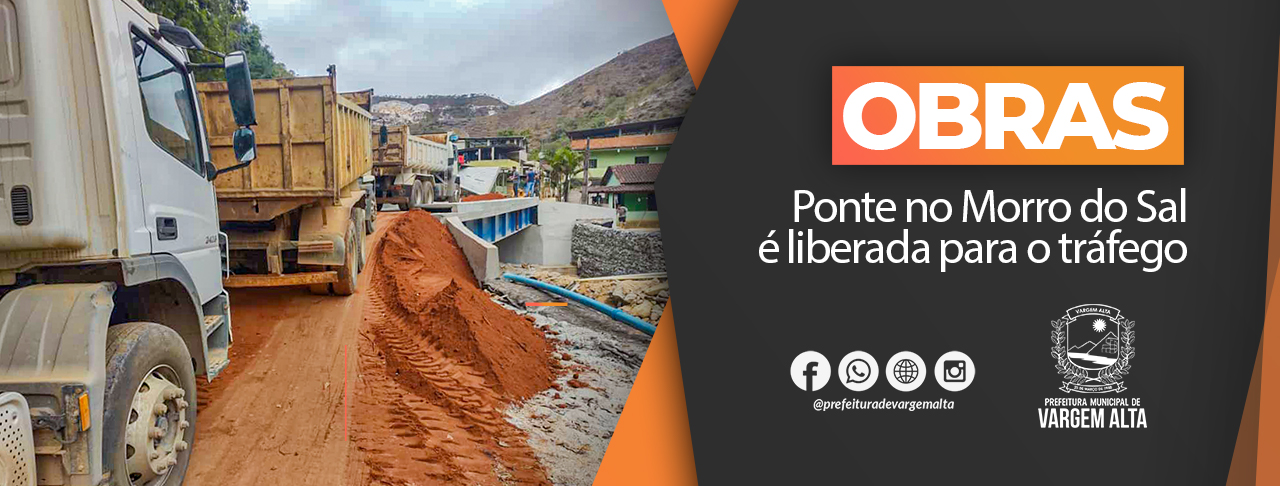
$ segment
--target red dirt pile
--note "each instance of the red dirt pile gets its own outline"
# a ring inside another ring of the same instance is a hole
[[[479,287],[464,256],[443,224],[424,211],[404,212],[378,233],[383,235],[370,252],[366,303],[359,347],[362,386],[354,416],[355,441],[362,465],[363,484],[550,484],[523,431],[508,423],[503,411],[509,403],[548,389],[554,379],[552,347],[532,323],[491,301]]]
[[[415,330],[438,346],[449,359],[469,363],[493,383],[496,390],[510,398],[526,398],[549,387],[555,375],[549,365],[552,348],[539,330],[533,328],[527,320],[496,304],[478,286],[466,258],[444,225],[424,211],[411,211],[392,223],[383,242],[380,263],[390,271],[374,279],[374,285],[394,296],[397,305],[419,325]]]
[[[469,195],[464,197],[462,202],[468,202],[483,201],[503,199],[507,198],[507,196],[499,193],[485,193],[487,194]]]

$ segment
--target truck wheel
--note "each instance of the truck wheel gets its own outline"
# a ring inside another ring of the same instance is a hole
[[[422,195],[422,204],[429,204],[434,203],[434,184],[430,182],[422,183],[423,190],[419,193]]]
[[[425,203],[426,196],[426,191],[422,182],[420,181],[415,181],[413,185],[413,197],[412,199],[414,207]]]
[[[111,486],[176,486],[182,484],[188,465],[195,433],[196,407],[196,386],[192,359],[180,335],[172,329],[155,323],[135,322],[110,326],[107,332],[103,463],[111,469]]]
[[[354,294],[356,290],[358,282],[358,268],[361,249],[359,245],[355,224],[354,222],[348,224],[347,234],[346,238],[347,246],[345,265],[337,269],[339,274],[338,281],[332,284],[333,294],[346,296]]]
[[[410,186],[409,193],[407,197],[407,202],[403,203],[397,203],[401,211],[407,211],[413,208],[418,202],[419,198],[420,186],[418,182],[414,181]]]

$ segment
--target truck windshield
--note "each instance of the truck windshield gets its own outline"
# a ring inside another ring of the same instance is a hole
[[[139,81],[146,127],[151,139],[160,147],[197,173],[201,171],[200,155],[193,99],[185,76],[176,63],[149,41],[134,33],[132,39],[134,46],[135,64]]]

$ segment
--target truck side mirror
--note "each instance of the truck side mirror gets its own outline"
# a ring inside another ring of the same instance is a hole
[[[234,132],[232,136],[232,146],[237,163],[228,167],[218,169],[206,177],[212,182],[220,174],[241,169],[248,166],[256,157],[256,144],[255,135],[252,129],[248,127],[241,127]]]
[[[218,174],[218,170],[216,166],[211,162],[205,161],[203,165],[205,176],[208,181],[212,181],[215,180]]]
[[[247,127],[242,127],[235,131],[232,138],[232,144],[237,161],[241,164],[246,164],[253,161],[256,157],[256,142],[255,135],[252,129]]]
[[[388,139],[388,131],[386,125],[382,125],[380,129],[379,138],[379,146],[386,146]]]
[[[237,51],[224,56],[224,68],[229,98],[234,118],[237,126],[244,127],[256,125],[255,103],[252,83],[246,56],[243,51]]]
[[[235,123],[239,128],[232,134],[232,145],[237,163],[229,167],[217,170],[210,178],[211,179],[222,173],[240,169],[246,166],[256,158],[256,138],[251,126],[256,124],[256,116],[254,94],[246,54],[242,51],[236,51],[224,56],[224,68],[229,100]]]

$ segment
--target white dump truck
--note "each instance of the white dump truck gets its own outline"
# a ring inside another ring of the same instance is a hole
[[[205,49],[191,32],[149,12],[134,0],[0,0],[0,227],[0,453],[0,485],[176,485],[182,483],[195,439],[197,376],[212,380],[228,363],[232,334],[228,295],[222,286],[228,263],[227,238],[220,230],[214,179],[237,176],[256,157],[254,100],[245,54],[232,52],[216,63],[191,63],[186,52]],[[235,128],[218,141],[208,137],[193,73],[206,68],[224,71]],[[224,146],[234,164],[216,167],[209,147]]]
[[[408,126],[385,126],[373,127],[371,140],[374,145],[373,175],[377,202],[395,204],[402,210],[437,202],[458,202],[458,195],[455,182],[456,171],[455,152],[452,146],[452,134],[447,132],[435,134],[412,135]]]

